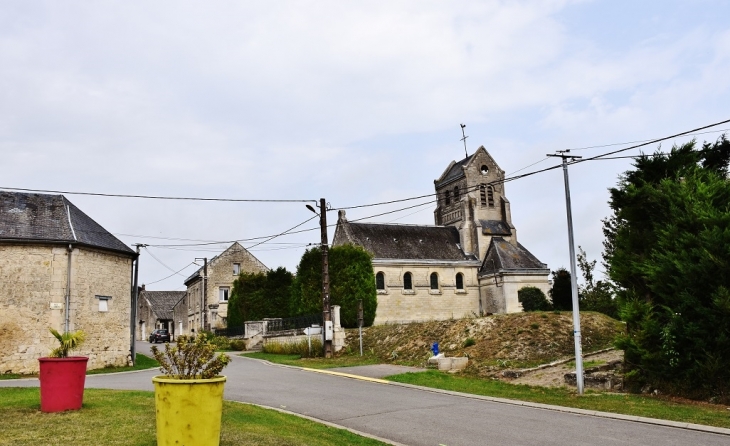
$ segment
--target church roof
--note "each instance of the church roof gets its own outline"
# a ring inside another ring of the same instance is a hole
[[[33,242],[62,243],[67,244],[82,245],[114,251],[132,256],[136,254],[133,250],[111,234],[62,195],[55,195],[19,192],[0,191],[0,241]]]
[[[186,295],[186,291],[145,291],[140,291],[140,298],[146,299],[155,315],[156,315],[158,319],[174,319],[173,312],[174,306]]]
[[[434,181],[436,188],[461,178],[465,176],[463,169],[463,167],[467,165],[474,155],[473,154],[457,162],[453,162],[447,169],[443,175],[439,179]]]
[[[516,246],[500,237],[493,237],[488,248],[479,274],[492,274],[501,270],[507,271],[514,270],[546,270],[548,273],[547,265],[541,262],[531,253],[518,242]]]
[[[338,222],[334,243],[339,244],[351,243],[362,247],[374,255],[374,259],[432,260],[459,261],[478,260],[473,255],[465,254],[459,245],[460,241],[458,230],[450,226],[430,226],[364,223],[351,223],[341,218]]]
[[[504,221],[500,220],[479,220],[480,224],[482,228],[482,233],[488,235],[511,235],[512,232],[508,223]]]

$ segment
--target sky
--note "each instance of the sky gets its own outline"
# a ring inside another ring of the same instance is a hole
[[[656,139],[730,119],[730,2],[717,0],[644,2],[628,1],[282,1],[270,2],[0,1],[0,188],[134,195],[292,201],[230,202],[123,198],[65,194],[68,199],[127,244],[143,243],[139,280],[153,290],[184,290],[183,280],[196,269],[195,258],[213,257],[237,239],[271,269],[282,265],[293,272],[307,244],[320,242],[317,218],[303,200],[328,200],[328,223],[335,224],[339,208],[433,194],[433,183],[453,160],[465,158],[460,123],[466,124],[468,154],[483,145],[509,177],[559,164],[545,155],[572,148],[571,154],[587,157],[631,146],[628,142]],[[519,241],[552,270],[570,265],[562,170],[556,169],[505,184]],[[576,244],[600,262],[603,238],[601,220],[610,215],[608,190],[631,165],[630,159],[578,163],[569,169]],[[421,200],[347,210],[349,220],[395,211],[363,221],[432,225],[434,205]],[[714,141],[730,124],[621,153],[628,156],[668,149],[691,139]],[[258,243],[315,217],[297,228],[313,230]]]

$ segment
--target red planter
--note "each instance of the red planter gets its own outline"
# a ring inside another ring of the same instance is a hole
[[[55,412],[80,409],[82,405],[86,371],[88,357],[53,358],[39,358],[40,368],[40,378],[41,412]]]

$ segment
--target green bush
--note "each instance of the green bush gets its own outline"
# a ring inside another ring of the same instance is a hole
[[[527,286],[529,287],[524,287],[518,290],[518,301],[522,304],[524,312],[537,311],[547,311],[552,309],[552,306],[543,292],[538,287]]]
[[[279,354],[298,355],[305,358],[316,357],[321,357],[323,348],[322,340],[319,337],[311,339],[311,351],[310,353],[308,340],[304,339],[296,342],[266,342],[262,348],[263,353]]]
[[[473,338],[469,337],[464,341],[463,346],[464,348],[472,346],[476,344],[476,342]]]
[[[229,343],[230,349],[236,351],[242,351],[246,349],[246,345],[245,341],[238,339],[231,339]]]

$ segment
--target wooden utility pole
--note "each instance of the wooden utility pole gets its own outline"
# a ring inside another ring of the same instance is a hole
[[[325,358],[331,358],[333,354],[332,340],[333,332],[330,301],[329,279],[328,256],[328,242],[326,212],[326,199],[320,198],[320,215],[321,237],[322,263],[322,294],[323,306],[324,338],[323,348]]]

